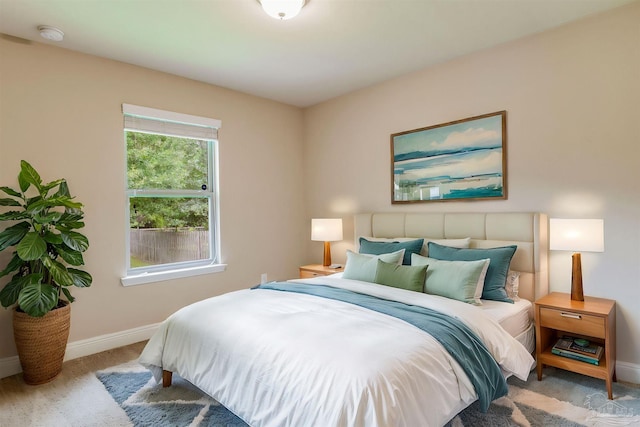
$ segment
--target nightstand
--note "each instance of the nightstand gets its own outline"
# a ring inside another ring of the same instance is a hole
[[[615,301],[607,299],[585,296],[583,301],[575,301],[571,300],[570,294],[554,292],[539,299],[535,303],[536,343],[537,373],[539,381],[542,377],[542,370],[545,365],[551,366],[605,380],[609,399],[612,399],[612,381],[616,381],[615,371],[616,355],[616,318]],[[553,354],[550,349],[563,334],[586,339],[604,347],[604,352],[598,366]]]
[[[299,267],[300,278],[311,278],[321,276],[325,276],[336,273],[342,272],[345,269],[341,268],[332,268],[326,267],[320,264],[312,264]]]

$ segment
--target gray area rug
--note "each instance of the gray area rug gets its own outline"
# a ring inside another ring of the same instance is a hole
[[[614,400],[608,400],[604,381],[583,376],[552,368],[547,368],[542,381],[537,381],[534,371],[526,382],[513,378],[509,379],[509,395],[494,401],[486,414],[480,412],[476,402],[448,422],[447,427],[476,426],[640,426],[640,387],[614,383]],[[245,423],[217,402],[175,374],[172,387],[164,388],[153,380],[151,373],[143,368],[127,364],[98,372],[97,376],[117,404],[124,410],[135,427],[152,426],[246,427]]]

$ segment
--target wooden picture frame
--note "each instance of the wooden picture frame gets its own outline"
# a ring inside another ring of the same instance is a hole
[[[391,134],[391,200],[393,204],[439,201],[483,200],[498,200],[507,198],[506,137],[506,111],[491,113],[418,129]]]

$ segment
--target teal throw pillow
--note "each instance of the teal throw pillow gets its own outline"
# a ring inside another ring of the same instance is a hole
[[[398,242],[400,241],[370,241],[362,237],[358,240],[360,244],[359,253],[364,254],[371,254],[378,255],[397,251],[401,249],[405,250],[404,256],[402,264],[407,265],[411,265],[411,254],[414,253],[420,254],[425,239],[420,239]]]
[[[439,260],[414,254],[412,256],[412,266],[417,266],[424,265],[428,266],[426,274],[425,293],[442,296],[448,298],[476,305],[481,305],[480,297],[481,297],[487,270],[491,260],[487,259],[472,261],[453,261]]]
[[[417,292],[423,292],[427,270],[427,265],[415,266],[400,265],[388,263],[378,259],[377,264],[377,269],[374,282],[379,284],[404,289]]]
[[[510,263],[513,256],[517,248],[517,245],[483,249],[478,248],[462,249],[447,247],[429,241],[428,246],[428,252],[430,257],[442,260],[457,261],[469,261],[485,259],[490,259],[490,263],[487,272],[484,286],[482,294],[482,299],[508,302],[513,303],[512,299],[508,297],[505,288],[506,281]]]
[[[404,249],[395,252],[379,255],[360,254],[347,250],[347,260],[345,266],[344,272],[342,277],[346,279],[360,280],[373,283],[376,275],[378,258],[389,263],[400,264],[404,255]]]

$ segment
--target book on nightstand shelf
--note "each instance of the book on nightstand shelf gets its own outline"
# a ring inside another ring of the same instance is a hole
[[[561,337],[552,348],[552,353],[561,356],[570,358],[592,364],[598,365],[603,353],[603,347],[596,344],[590,343],[586,340],[576,338],[568,336]]]

